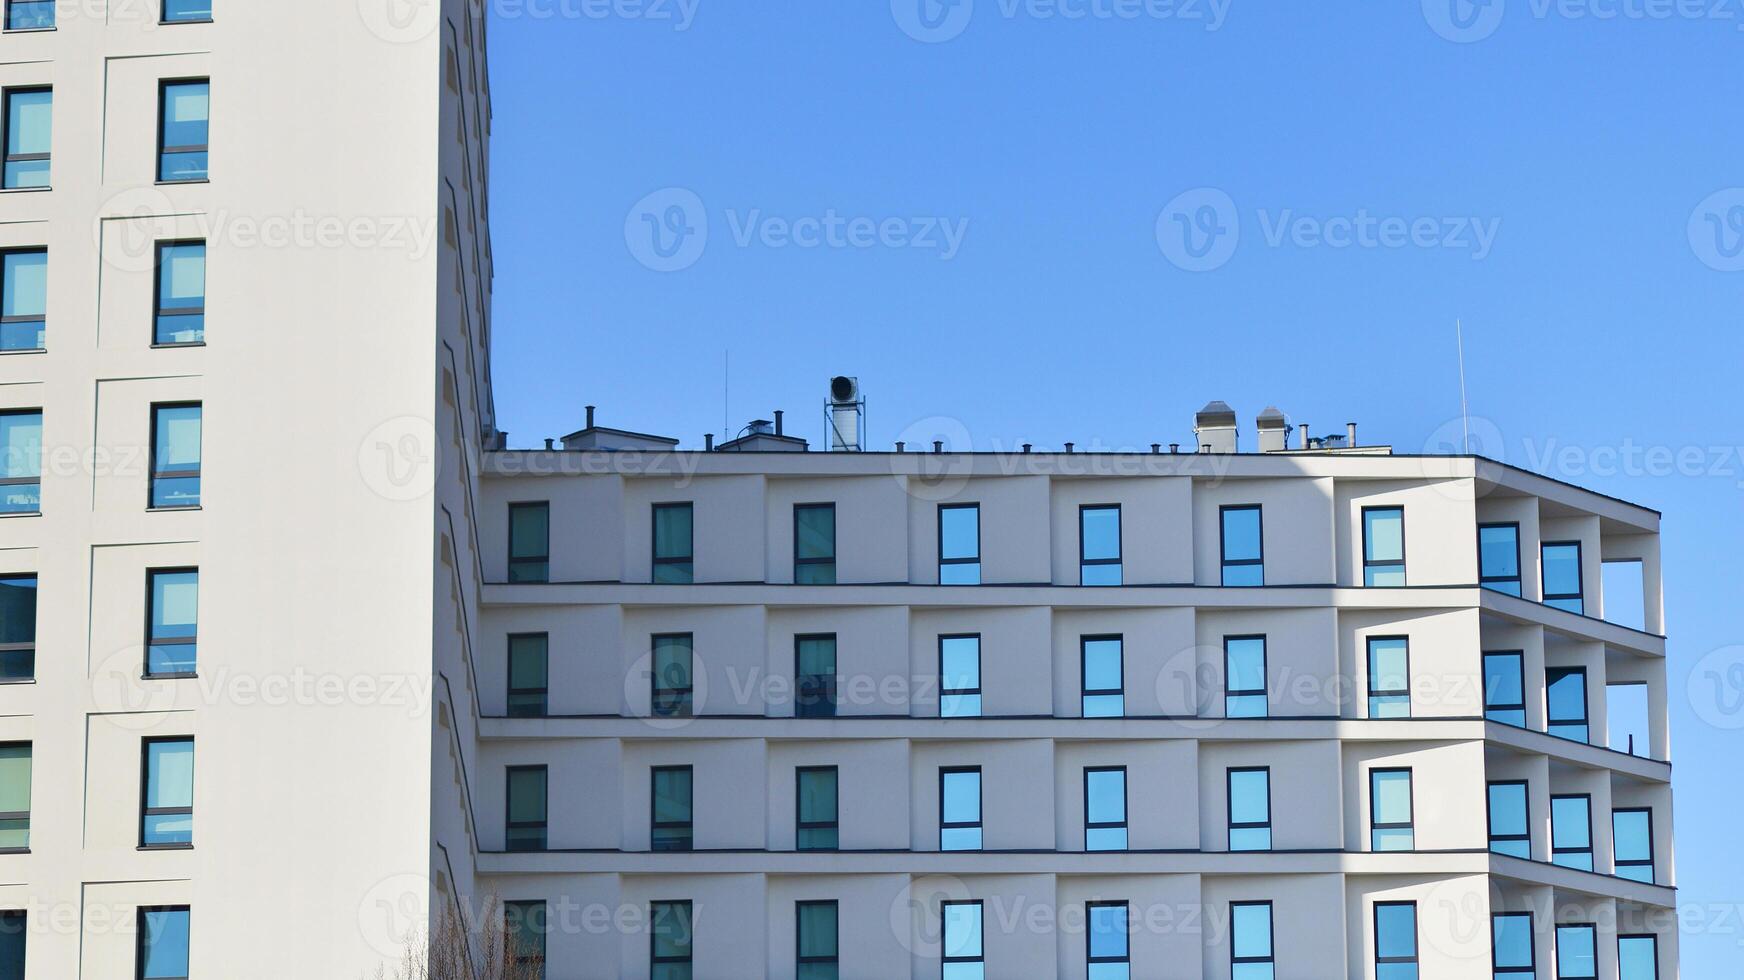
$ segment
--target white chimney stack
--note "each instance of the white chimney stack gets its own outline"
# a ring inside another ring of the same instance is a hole
[[[826,408],[831,430],[829,444],[830,451],[843,452],[860,452],[864,445],[864,401],[856,377],[837,376],[831,379],[829,387],[829,398]]]
[[[1213,400],[1195,415],[1195,431],[1200,452],[1233,453],[1237,452],[1237,430],[1234,410],[1224,402]]]
[[[1263,453],[1281,452],[1287,449],[1287,425],[1285,415],[1276,406],[1268,406],[1257,418],[1258,439],[1259,451]]]

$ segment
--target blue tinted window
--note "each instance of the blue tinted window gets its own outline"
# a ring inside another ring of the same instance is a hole
[[[1658,980],[1657,937],[1650,935],[1619,937],[1619,980]]]
[[[1588,871],[1593,871],[1593,857],[1591,837],[1590,797],[1582,796],[1555,796],[1551,799],[1553,862],[1562,866]]]
[[[1082,670],[1082,713],[1084,717],[1121,717],[1124,713],[1123,680],[1123,640],[1119,637],[1086,637],[1081,640]]]
[[[1098,903],[1087,906],[1089,936],[1088,947],[1088,980],[1125,980],[1130,976],[1129,909],[1127,903]]]
[[[154,508],[198,507],[201,502],[202,409],[200,405],[159,405],[152,408],[154,417],[150,506]]]
[[[688,766],[651,768],[651,850],[667,852],[691,850],[693,842],[693,770]]]
[[[1086,850],[1094,851],[1113,850],[1125,850],[1127,846],[1126,773],[1124,769],[1086,769],[1085,777]]]
[[[1083,507],[1080,511],[1081,537],[1081,584],[1088,586],[1122,585],[1120,511],[1117,505]]]
[[[1492,782],[1488,786],[1488,811],[1490,850],[1496,853],[1531,859],[1528,814],[1528,785],[1523,782]]]
[[[139,913],[138,936],[138,976],[146,980],[189,977],[188,956],[190,913],[187,907],[171,908],[142,908]]]
[[[693,581],[694,573],[693,550],[693,505],[689,503],[659,504],[653,506],[653,582],[667,584],[686,584]]]
[[[1592,980],[1597,977],[1596,962],[1596,931],[1593,925],[1571,925],[1556,927],[1557,980]]]
[[[1523,677],[1523,655],[1518,652],[1486,653],[1483,658],[1484,675],[1485,712],[1488,719],[1517,727],[1525,727],[1526,722],[1524,704]]]
[[[194,757],[194,740],[186,739],[151,739],[144,743],[146,775],[142,813],[141,845],[149,847],[192,844]]]
[[[979,850],[981,846],[981,773],[979,769],[969,770],[941,770],[941,850]]]
[[[1484,587],[1516,596],[1521,594],[1518,539],[1519,531],[1517,524],[1496,524],[1479,526],[1479,566],[1480,582]]]
[[[46,294],[48,267],[48,255],[45,249],[0,252],[0,350],[40,350],[46,346]]]
[[[652,637],[651,710],[654,715],[664,717],[687,717],[692,713],[694,706],[694,655],[692,634],[666,634]]]
[[[1416,920],[1416,907],[1414,903],[1377,903],[1374,908],[1376,963],[1376,980],[1418,980]]]
[[[974,585],[980,583],[979,508],[977,504],[939,505],[939,531],[940,583],[944,585]]]
[[[207,21],[212,19],[212,0],[163,0],[162,21],[166,23]]]
[[[1221,509],[1222,585],[1236,587],[1260,586],[1264,584],[1264,575],[1262,541],[1262,512],[1259,506],[1239,506]]]
[[[1268,710],[1265,646],[1264,637],[1231,637],[1225,639],[1226,696],[1225,713],[1228,718],[1251,718],[1266,717]]]
[[[148,572],[151,604],[146,669],[147,675],[177,675],[192,674],[196,666],[198,607],[198,571],[193,569],[155,570]]]
[[[196,344],[204,342],[204,319],[206,284],[206,244],[202,242],[161,243],[157,250],[157,297],[154,342],[159,345]]]
[[[984,980],[982,907],[980,902],[944,902],[941,909],[942,929],[942,955],[943,961],[942,980]]]
[[[508,582],[546,582],[549,577],[549,528],[550,510],[548,502],[518,502],[509,504]]]
[[[836,980],[839,974],[838,904],[834,901],[809,901],[796,904],[797,958],[795,980]]]
[[[0,850],[20,851],[30,847],[30,818],[32,791],[33,748],[30,743],[0,744]]]
[[[1273,980],[1275,967],[1274,963],[1272,906],[1269,902],[1233,903],[1231,909],[1232,980]]]
[[[209,84],[206,80],[165,82],[161,91],[161,119],[159,181],[196,181],[208,179],[209,101]]]
[[[1652,827],[1651,811],[1647,809],[1616,809],[1613,813],[1613,833],[1615,868],[1616,875],[1647,883],[1654,883]]]
[[[8,188],[45,187],[49,186],[52,124],[52,89],[11,89],[5,93],[5,145],[3,187]]]
[[[1396,587],[1406,585],[1404,542],[1404,525],[1403,508],[1365,508],[1363,512],[1364,584],[1371,587]]]
[[[796,636],[795,716],[803,718],[821,718],[834,717],[836,713],[837,683],[837,643],[835,634]]]
[[[0,577],[0,683],[33,680],[37,609],[37,577],[33,575]]]
[[[1228,808],[1228,846],[1231,851],[1262,851],[1271,849],[1271,817],[1269,787],[1269,769],[1230,769],[1227,774]]]
[[[1583,613],[1582,588],[1581,547],[1580,542],[1544,543],[1542,550],[1543,596],[1545,604],[1576,613]]]
[[[835,850],[839,845],[838,770],[834,767],[805,767],[797,770],[797,824],[796,845],[798,850]]]
[[[1535,980],[1532,916],[1528,913],[1503,913],[1492,916],[1492,955],[1495,980]]]
[[[510,717],[539,717],[547,714],[549,683],[549,638],[547,633],[511,635],[508,639],[508,673],[507,712]]]
[[[1551,668],[1546,670],[1547,727],[1549,734],[1584,743],[1589,741],[1587,701],[1586,672],[1584,668]]]
[[[981,713],[980,636],[942,636],[940,640],[940,717],[979,717]]]
[[[37,513],[41,508],[42,413],[35,411],[0,412],[0,513]]]
[[[694,939],[692,905],[689,901],[651,903],[649,921],[650,943],[650,980],[690,980],[691,976]]]
[[[1368,640],[1368,710],[1370,719],[1407,718],[1411,715],[1409,672],[1408,641],[1402,637],[1375,637]]]
[[[794,507],[794,540],[795,552],[794,583],[799,584],[834,584],[836,580],[836,541],[835,508],[833,504],[807,504]]]
[[[506,849],[510,851],[537,851],[545,849],[547,824],[547,770],[545,766],[517,766],[508,768],[506,774]]]
[[[6,17],[5,30],[36,30],[56,27],[56,0],[6,0]]]
[[[26,952],[28,928],[28,913],[23,910],[2,910],[0,914],[0,977],[9,980],[22,980],[25,976]]]
[[[1414,849],[1411,771],[1402,769],[1371,770],[1371,850],[1376,851],[1408,851]]]

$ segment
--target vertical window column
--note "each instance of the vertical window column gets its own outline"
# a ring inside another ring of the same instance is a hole
[[[796,980],[837,980],[839,973],[838,903],[834,901],[804,901],[796,903]]]
[[[1533,918],[1530,912],[1498,913],[1492,916],[1492,963],[1494,980],[1536,980]]]
[[[35,514],[41,512],[42,414],[40,410],[0,412],[0,514]]]
[[[688,901],[662,901],[650,903],[650,980],[691,980],[694,935],[693,926],[692,903]]]
[[[521,900],[504,902],[504,958],[520,970],[514,976],[519,980],[533,980],[545,977],[546,941],[548,930],[547,902],[541,900]]]
[[[1544,604],[1578,614],[1584,614],[1583,591],[1582,548],[1580,541],[1544,543],[1541,547],[1543,600]]]
[[[801,718],[829,718],[836,716],[838,675],[837,652],[837,638],[835,634],[817,634],[795,636],[795,716]]]
[[[138,948],[136,973],[140,980],[185,980],[189,975],[189,945],[190,911],[189,906],[169,906],[165,907],[143,907],[138,910],[137,935]]]
[[[25,742],[0,744],[0,853],[28,851],[30,842],[30,826],[32,791],[32,744]]]
[[[1481,524],[1478,529],[1479,581],[1482,587],[1514,596],[1522,595],[1518,523]]]
[[[1129,980],[1131,972],[1130,935],[1130,906],[1126,901],[1087,903],[1088,940],[1087,947],[1087,980]]]
[[[1581,743],[1589,742],[1587,675],[1585,667],[1546,668],[1547,730],[1549,734]]]
[[[1411,718],[1411,706],[1408,638],[1397,636],[1386,637],[1371,637],[1367,639],[1368,695],[1368,717],[1372,719]]]
[[[1416,902],[1379,902],[1374,905],[1375,962],[1375,980],[1419,980]]]
[[[1489,831],[1489,848],[1491,852],[1531,860],[1530,827],[1528,812],[1528,784],[1525,780],[1489,782],[1487,786],[1487,811]]]
[[[1488,720],[1523,728],[1526,724],[1523,681],[1523,653],[1519,651],[1507,651],[1483,654],[1485,715]]]
[[[1620,877],[1651,884],[1655,882],[1652,810],[1644,807],[1613,809],[1614,873]]]
[[[23,909],[0,910],[0,977],[9,980],[22,980],[25,976],[28,930],[28,912]]]
[[[1267,716],[1269,707],[1266,660],[1266,640],[1264,636],[1231,636],[1224,639],[1226,697],[1225,702],[1225,716],[1229,718],[1262,718]]]
[[[694,706],[694,667],[693,634],[658,634],[652,637],[651,712],[655,717],[691,717]]]
[[[1592,924],[1570,924],[1556,926],[1556,980],[1596,980],[1598,974],[1596,964],[1596,927]]]
[[[943,940],[941,980],[985,980],[985,969],[983,919],[983,906],[981,901],[947,901],[942,903],[941,912]]]
[[[1620,936],[1618,942],[1619,980],[1658,980],[1659,974],[1657,936],[1650,934]]]
[[[1591,816],[1591,799],[1588,794],[1555,796],[1551,797],[1552,833],[1552,860],[1554,864],[1585,871],[1594,871]]]

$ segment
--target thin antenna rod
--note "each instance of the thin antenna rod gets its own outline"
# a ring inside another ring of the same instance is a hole
[[[1469,409],[1467,399],[1463,347],[1463,331],[1462,322],[1456,317],[1456,340],[1458,347],[1459,370],[1462,414],[1463,446],[1463,452],[1467,455],[1471,454],[1469,424]]]
[[[727,439],[731,438],[728,427],[730,384],[730,350],[723,350],[723,408],[722,431]]]

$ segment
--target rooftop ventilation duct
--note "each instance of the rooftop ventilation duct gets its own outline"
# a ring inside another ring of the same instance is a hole
[[[1237,430],[1234,410],[1223,401],[1214,400],[1210,402],[1195,415],[1195,431],[1200,452],[1231,453],[1237,452]]]
[[[1259,451],[1263,453],[1281,452],[1287,449],[1288,424],[1284,415],[1276,406],[1269,406],[1257,417],[1258,443]]]
[[[829,396],[826,408],[830,429],[830,452],[857,452],[862,450],[865,444],[864,419],[865,402],[857,378],[845,376],[836,376],[829,382]]]

